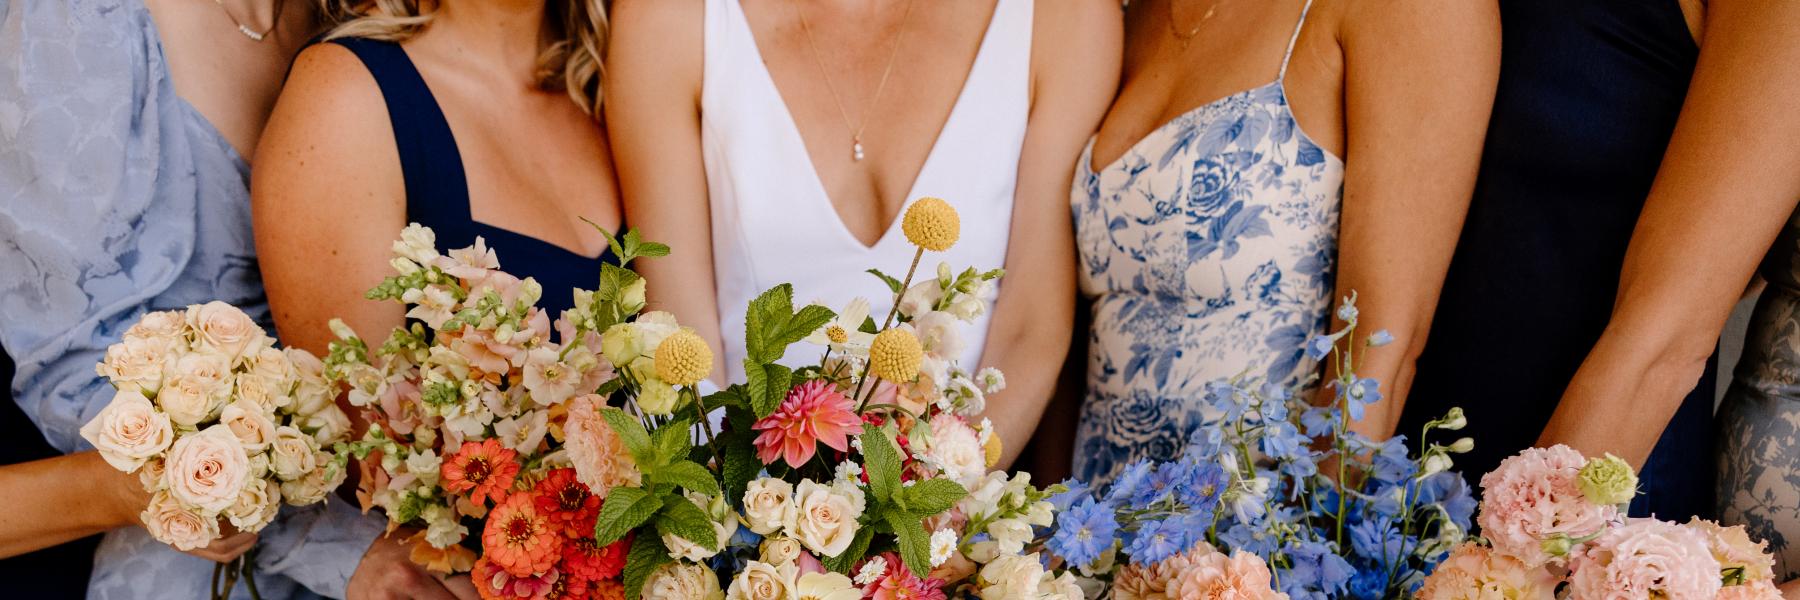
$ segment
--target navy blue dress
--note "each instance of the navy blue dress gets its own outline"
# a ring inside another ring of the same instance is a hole
[[[439,249],[471,247],[479,236],[497,253],[503,270],[519,278],[533,277],[545,290],[538,304],[553,320],[573,306],[572,289],[596,289],[602,263],[618,264],[610,250],[591,258],[546,241],[475,221],[471,216],[467,180],[457,143],[436,99],[404,50],[398,43],[360,38],[343,38],[330,41],[351,50],[367,67],[379,85],[389,113],[405,183],[408,220],[434,229]]]
[[[1616,295],[1624,253],[1680,112],[1698,52],[1676,0],[1502,0],[1503,56],[1497,95],[1473,201],[1398,431],[1416,436],[1421,425],[1456,405],[1465,408],[1476,450],[1459,459],[1459,469],[1475,478],[1536,441],[1577,369],[1606,326]],[[1632,512],[1679,520],[1709,513],[1713,472],[1711,448],[1714,366],[1710,360],[1703,377],[1670,423],[1643,472],[1643,492]]]

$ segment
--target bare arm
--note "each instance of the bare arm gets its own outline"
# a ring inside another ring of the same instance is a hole
[[[252,181],[254,224],[259,261],[277,329],[284,344],[324,355],[333,336],[327,325],[336,316],[374,344],[379,344],[393,327],[404,323],[404,310],[399,304],[365,300],[364,293],[390,274],[391,243],[406,224],[404,185],[385,106],[376,83],[353,54],[334,44],[320,44],[301,53],[262,138]]]
[[[1005,449],[999,467],[1010,466],[1034,430],[1054,390],[1068,349],[1075,302],[1076,262],[1069,197],[1076,161],[1114,96],[1121,67],[1123,36],[1122,14],[1115,3],[1104,0],[1047,0],[1036,3],[1034,39],[1059,41],[1034,44],[1032,104],[1020,160],[1006,262],[1007,276],[1002,280],[981,363],[1006,373],[1010,386],[989,404],[986,414],[996,425]]]
[[[1392,435],[1407,395],[1472,194],[1498,77],[1500,44],[1498,8],[1493,1],[1452,2],[1402,0],[1361,5],[1344,23],[1346,169],[1339,238],[1336,288],[1339,298],[1360,291],[1361,336],[1385,329],[1395,338],[1391,345],[1370,351],[1360,360],[1359,376],[1378,379],[1386,399],[1370,407],[1354,429],[1379,439]]]
[[[1666,425],[1697,381],[1735,302],[1800,198],[1800,113],[1800,37],[1800,4],[1784,0],[1711,0],[1707,8],[1704,39],[1688,97],[1627,252],[1615,306],[1606,330],[1577,373],[1538,443],[1566,443],[1590,455],[1608,451],[1641,466]]]
[[[46,459],[0,466],[0,500],[9,508],[0,514],[0,558],[10,557],[77,539],[115,528],[136,525],[139,513],[150,501],[135,475],[121,472],[109,465],[93,450]]]
[[[669,244],[674,250],[668,257],[647,260],[632,265],[647,278],[647,295],[651,309],[669,311],[717,350],[722,347],[712,253],[709,199],[701,145],[700,112],[704,5],[696,0],[619,0],[612,11],[613,34],[608,47],[605,89],[605,111],[628,223],[647,239]],[[714,381],[724,382],[723,351],[714,352]]]

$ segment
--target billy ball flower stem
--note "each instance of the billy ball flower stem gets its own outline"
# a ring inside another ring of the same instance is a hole
[[[916,273],[916,269],[925,251],[943,252],[953,247],[960,237],[960,217],[953,207],[941,198],[923,197],[913,202],[906,210],[902,218],[902,230],[907,239],[917,247],[904,278],[895,294],[893,303],[877,337],[887,333],[897,315],[899,306]],[[876,362],[874,350],[872,346],[870,359],[864,366],[863,375],[857,384],[854,396],[859,398],[859,413],[867,403],[867,399],[860,398],[871,369]],[[891,377],[881,377],[899,383],[904,381]],[[917,339],[909,335],[914,347],[918,346]],[[917,369],[913,368],[911,378],[917,378]],[[876,371],[878,378],[884,374]]]

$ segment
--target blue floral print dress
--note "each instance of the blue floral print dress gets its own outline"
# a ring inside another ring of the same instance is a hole
[[[1074,451],[1075,476],[1098,485],[1108,481],[1137,459],[1174,459],[1209,415],[1203,408],[1207,383],[1244,373],[1289,388],[1313,374],[1315,365],[1303,355],[1304,342],[1327,327],[1344,165],[1300,130],[1288,106],[1283,80],[1299,29],[1297,25],[1276,81],[1195,108],[1154,130],[1113,162],[1093,171],[1092,141],[1083,154],[1072,193],[1082,292],[1093,299],[1093,324],[1089,336],[1088,386]]]

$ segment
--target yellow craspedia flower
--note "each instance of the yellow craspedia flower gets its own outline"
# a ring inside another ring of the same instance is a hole
[[[897,383],[906,383],[917,379],[923,357],[922,345],[915,335],[905,329],[891,328],[878,334],[872,341],[869,352],[870,372],[881,379]]]
[[[691,331],[683,329],[666,337],[656,349],[654,354],[657,378],[673,386],[692,386],[709,375],[713,360],[713,353],[705,341]]]
[[[960,234],[960,218],[954,208],[941,198],[927,197],[918,200],[909,207],[904,216],[902,225],[904,234],[910,242],[927,250],[940,252],[949,249],[958,241]]]
[[[992,468],[997,464],[1001,457],[1003,449],[1003,444],[998,434],[990,434],[983,446],[986,467]]]

